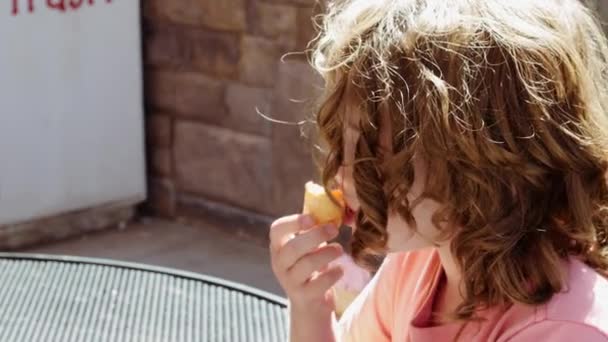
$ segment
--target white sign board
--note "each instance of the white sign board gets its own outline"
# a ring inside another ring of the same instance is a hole
[[[145,198],[145,182],[141,52],[139,2],[134,0],[1,0],[0,5],[0,224],[8,224],[124,200],[136,202]]]

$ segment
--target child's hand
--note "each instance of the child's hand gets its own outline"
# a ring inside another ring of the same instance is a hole
[[[294,215],[281,218],[272,224],[270,230],[270,248],[272,268],[279,282],[285,291],[290,301],[292,311],[300,312],[331,313],[334,309],[334,301],[330,289],[343,276],[343,270],[338,266],[329,267],[329,263],[344,254],[342,248],[338,243],[327,244],[325,243],[338,235],[338,228],[332,225],[315,226],[314,221],[309,215]]]

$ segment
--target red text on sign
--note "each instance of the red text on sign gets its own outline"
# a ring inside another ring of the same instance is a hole
[[[65,12],[69,10],[78,10],[86,3],[89,5],[94,5],[96,0],[38,0],[38,2],[46,2],[46,6],[48,9],[55,10],[62,12]],[[29,13],[33,13],[35,10],[35,0],[12,0],[12,15],[16,16],[16,15],[20,14],[21,6],[25,4]],[[111,3],[113,0],[105,0],[106,3]]]

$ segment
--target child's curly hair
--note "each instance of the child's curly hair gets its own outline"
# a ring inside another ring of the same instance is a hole
[[[361,207],[352,244],[353,255],[359,259],[371,252],[383,252],[387,239],[386,223],[389,210],[398,213],[415,227],[406,193],[413,183],[413,156],[427,162],[431,171],[423,196],[439,201],[445,208],[434,216],[434,224],[445,223],[441,236],[452,239],[451,248],[463,273],[464,302],[453,315],[458,319],[473,319],[477,309],[516,302],[542,304],[563,288],[560,260],[573,255],[605,275],[608,268],[608,186],[606,180],[608,161],[608,45],[599,24],[587,8],[576,0],[343,0],[329,3],[311,61],[326,81],[325,92],[315,119],[326,154],[323,171],[325,186],[329,188],[343,161],[343,129],[347,113],[343,107],[358,108],[360,137],[356,145],[354,172],[355,186]],[[377,155],[379,116],[388,113],[392,126],[393,156],[382,165]]]

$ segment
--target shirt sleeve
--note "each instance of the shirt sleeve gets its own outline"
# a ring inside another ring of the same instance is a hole
[[[506,340],[509,342],[537,342],[541,341],[562,342],[580,341],[591,342],[608,342],[608,335],[597,328],[582,323],[557,321],[543,321],[531,325],[525,328]]]
[[[366,342],[373,341],[377,342],[390,341],[395,299],[395,288],[399,272],[400,260],[398,254],[390,254],[386,258],[376,274],[346,311],[343,315],[338,323],[337,337],[339,342]]]

